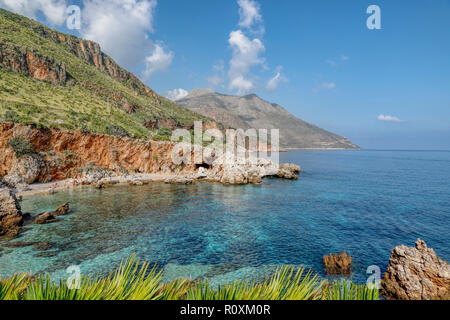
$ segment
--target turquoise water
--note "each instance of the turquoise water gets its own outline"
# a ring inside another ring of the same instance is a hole
[[[26,197],[21,203],[24,212],[38,213],[53,209],[69,200],[75,213],[52,225],[30,225],[19,241],[45,241],[53,243],[54,247],[44,256],[32,247],[18,248],[3,248],[0,252],[0,276],[19,272],[48,273],[55,278],[66,277],[65,269],[71,265],[80,265],[82,272],[88,274],[104,274],[119,264],[121,260],[134,253],[139,257],[166,268],[165,278],[169,280],[177,277],[208,278],[217,283],[238,279],[257,280],[266,276],[282,264],[302,265],[324,276],[322,268],[322,255],[345,250],[353,257],[354,267],[353,280],[362,284],[367,280],[366,269],[372,265],[378,265],[383,273],[387,266],[391,248],[401,244],[412,246],[417,238],[421,236],[443,259],[450,260],[450,152],[380,151],[295,151],[281,154],[282,162],[293,162],[302,166],[303,171],[298,181],[268,179],[260,186],[226,186],[204,183],[188,186],[157,183],[141,187],[123,186],[102,190],[88,188],[62,191],[54,195]]]

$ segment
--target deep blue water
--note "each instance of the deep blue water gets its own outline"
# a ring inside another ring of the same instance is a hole
[[[18,241],[47,241],[55,244],[54,256],[43,257],[31,247],[15,249],[5,248],[0,252],[0,276],[25,271],[50,273],[55,278],[66,277],[65,269],[74,264],[80,265],[83,273],[90,274],[105,273],[118,265],[121,260],[135,253],[141,258],[165,267],[167,280],[180,276],[193,278],[206,277],[217,283],[238,279],[254,280],[265,276],[282,264],[301,265],[311,268],[323,276],[321,256],[346,250],[353,257],[354,267],[353,281],[365,283],[367,266],[378,265],[383,273],[387,266],[391,248],[401,244],[412,246],[417,238],[421,237],[445,260],[450,260],[450,152],[384,151],[294,151],[281,154],[282,161],[300,164],[303,171],[298,181],[269,179],[259,186],[226,186],[204,183],[188,186],[157,183],[142,187],[123,186],[102,190],[88,188],[62,191],[54,195],[26,197],[22,203],[23,211],[36,214],[56,207],[66,201],[71,201],[74,213],[55,224],[38,226],[33,224]]]

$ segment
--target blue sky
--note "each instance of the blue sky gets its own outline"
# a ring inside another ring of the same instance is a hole
[[[281,105],[300,118],[347,137],[365,148],[392,149],[450,149],[450,6],[450,0],[416,1],[399,0],[393,1],[349,1],[319,0],[313,1],[275,0],[158,0],[115,0],[109,1],[87,0],[76,1],[64,0],[0,0],[0,6],[29,16],[57,29],[99,42],[107,53],[138,76],[161,95],[178,88],[178,93],[198,88],[210,87],[219,92],[233,94],[255,93],[267,100]],[[70,5],[80,5],[82,26],[81,30],[68,30],[65,25],[64,9]],[[369,30],[366,25],[368,5],[378,5],[381,10],[381,30]]]

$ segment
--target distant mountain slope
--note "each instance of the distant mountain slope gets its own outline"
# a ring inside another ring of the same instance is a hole
[[[134,76],[119,66],[108,56],[102,52],[98,44],[52,30],[37,22],[0,8],[0,120],[25,124],[34,124],[40,127],[62,128],[101,133],[124,135],[141,138],[151,138],[159,127],[183,127],[190,128],[195,120],[210,120],[178,105],[158,95]]]
[[[244,129],[253,128],[259,129],[262,128],[271,129],[276,128],[280,129],[280,146],[283,148],[289,148],[296,149],[309,148],[326,149],[330,148],[347,149],[355,149],[360,148],[345,138],[322,129],[295,117],[282,107],[278,105],[267,102],[254,95],[250,95],[242,97],[220,94],[207,89],[195,89],[188,96],[176,102],[180,105],[186,107],[205,116],[211,117],[217,121],[234,128],[240,128]]]

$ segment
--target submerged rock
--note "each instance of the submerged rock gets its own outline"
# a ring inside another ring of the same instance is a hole
[[[327,275],[350,275],[352,272],[352,259],[345,251],[337,255],[333,254],[323,257],[324,264],[324,268]]]
[[[39,243],[35,243],[34,246],[34,250],[39,250],[44,251],[49,250],[53,248],[53,244],[52,244],[48,242],[41,242]]]
[[[388,268],[381,283],[384,295],[389,299],[410,300],[425,300],[450,299],[450,266],[448,262],[440,259],[432,248],[428,248],[424,240],[418,239],[414,247],[398,246],[392,250]]]
[[[168,184],[181,184],[188,185],[193,184],[194,180],[192,178],[186,177],[180,176],[182,177],[172,177],[165,180],[165,183]]]
[[[8,188],[3,188],[5,189],[0,189],[0,236],[5,236],[9,238],[13,238],[17,236],[20,232],[21,228],[23,224],[23,218],[21,210],[17,199],[14,193]]]
[[[23,242],[20,241],[16,242],[11,242],[4,244],[5,247],[14,248],[20,248],[32,246],[36,244],[36,242]]]

